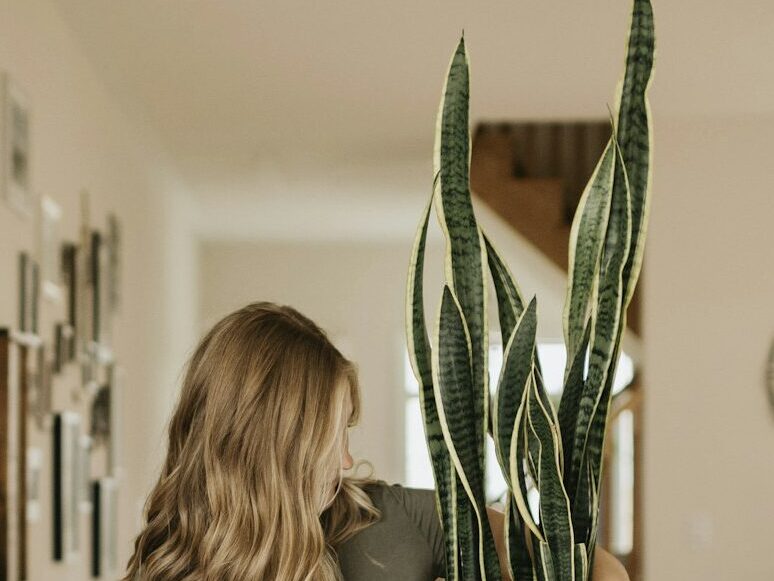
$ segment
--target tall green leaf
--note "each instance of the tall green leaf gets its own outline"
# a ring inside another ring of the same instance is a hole
[[[589,316],[592,291],[599,271],[599,265],[610,208],[610,196],[613,184],[615,156],[612,138],[604,151],[582,195],[572,224],[569,248],[569,260],[567,294],[564,305],[563,322],[567,354],[567,366],[565,372],[565,384],[578,349],[578,344]]]
[[[593,324],[588,376],[580,402],[576,425],[572,456],[572,467],[580,474],[587,454],[587,446],[593,419],[599,407],[606,409],[611,391],[605,389],[606,382],[615,365],[613,359],[620,341],[623,290],[622,283],[622,270],[628,252],[631,233],[631,215],[629,190],[621,157],[616,155],[616,181],[614,185],[610,218],[608,223],[598,297],[592,315]],[[583,533],[582,541],[587,536],[592,515],[584,510],[574,510],[574,523],[576,530]],[[606,422],[606,413],[599,428],[604,433]]]
[[[472,380],[472,415],[478,426],[473,432],[473,439],[468,445],[474,445],[474,455],[482,481],[485,470],[485,442],[490,423],[489,414],[488,361],[488,334],[486,314],[487,301],[484,283],[486,276],[485,249],[473,210],[469,188],[470,138],[468,117],[469,95],[469,67],[463,38],[459,43],[451,59],[437,118],[434,158],[434,168],[438,176],[434,189],[437,215],[447,241],[445,267],[447,281],[461,310],[463,319],[469,331]],[[478,538],[482,569],[488,579],[499,578],[499,567],[493,538],[487,521],[479,524]],[[480,498],[470,497],[474,509],[484,504],[483,487]],[[473,489],[465,488],[469,493],[477,494]],[[465,475],[459,474],[464,481]]]
[[[445,533],[444,539],[445,547],[447,579],[451,581],[459,581],[459,551],[456,513],[457,503],[455,481],[456,473],[445,443],[435,402],[431,363],[431,354],[429,341],[427,336],[423,294],[423,280],[425,249],[429,217],[432,203],[432,198],[425,210],[416,234],[408,276],[406,303],[406,330],[411,364],[417,381],[420,406],[424,422],[426,440],[428,445],[436,486],[436,503]]]
[[[498,303],[498,313],[503,345],[511,335],[517,321],[524,309],[524,300],[512,274],[487,236],[483,234],[487,255],[489,269],[492,275]]]
[[[437,330],[438,341],[433,353],[433,369],[436,403],[446,444],[463,485],[473,505],[478,528],[477,535],[480,540],[478,558],[481,565],[481,579],[499,579],[499,565],[496,554],[487,554],[486,546],[495,546],[486,515],[484,488],[484,474],[479,465],[477,451],[474,444],[477,427],[476,418],[470,414],[476,394],[472,391],[471,340],[463,315],[461,307],[449,286],[445,285],[439,310]]]
[[[484,449],[489,420],[488,359],[488,334],[486,314],[486,295],[484,283],[486,276],[485,249],[473,210],[469,185],[470,137],[468,114],[469,102],[469,65],[462,37],[451,59],[438,114],[434,156],[434,169],[439,176],[435,186],[438,220],[447,240],[445,262],[446,278],[460,304],[465,322],[470,332],[474,398],[472,410],[475,418],[481,422],[481,428],[474,433],[482,473],[484,469]]]
[[[572,504],[574,500],[575,488],[577,481],[577,475],[572,468],[572,453],[575,437],[576,424],[578,411],[585,384],[584,371],[588,344],[590,340],[591,324],[590,319],[586,324],[584,334],[579,347],[576,352],[569,372],[566,377],[564,387],[561,398],[558,416],[563,447],[563,471],[565,483]]]
[[[505,502],[504,521],[504,531],[510,576],[515,581],[537,581],[533,562],[528,551],[525,536],[530,533],[525,530],[525,526],[518,509],[514,509],[512,497],[508,495]]]
[[[618,117],[617,136],[631,191],[632,221],[632,240],[623,275],[626,290],[623,308],[629,305],[641,268],[649,216],[653,153],[652,144],[652,122],[647,94],[651,85],[655,53],[655,26],[653,10],[650,0],[634,0],[625,64],[625,72],[617,91]]]
[[[617,271],[619,256],[610,262],[616,244],[627,244],[621,275],[621,300],[617,323],[611,319],[610,304],[616,293],[610,294],[610,289],[619,285],[615,281],[616,273],[598,275],[607,289],[604,293],[600,289],[595,310],[597,317],[602,310],[602,321],[593,321],[593,342],[590,357],[590,376],[584,386],[584,404],[580,410],[573,434],[572,462],[566,478],[571,497],[578,483],[585,446],[590,437],[594,448],[601,448],[603,444],[609,395],[618,355],[618,345],[625,329],[625,310],[632,296],[640,268],[648,218],[652,167],[651,126],[647,93],[650,83],[655,51],[653,10],[649,0],[634,0],[624,73],[617,92],[616,103],[618,121],[615,133],[622,161],[616,160],[612,199],[622,200],[625,189],[629,197],[630,233],[623,235],[620,228],[608,228],[604,252],[604,266],[613,264]],[[571,383],[566,377],[565,392],[576,396],[579,383],[576,375]],[[569,404],[567,414],[560,408],[560,418],[574,415]],[[587,504],[585,494],[581,501]],[[607,374],[611,385],[608,389]]]
[[[572,522],[569,501],[563,484],[559,461],[559,440],[552,426],[553,420],[550,410],[545,408],[543,399],[539,393],[539,387],[533,376],[527,398],[527,415],[529,450],[538,467],[538,489],[540,496],[540,524],[550,551],[557,581],[573,581],[574,571],[574,542]]]
[[[528,307],[523,313],[506,344],[503,364],[500,372],[493,411],[496,454],[508,484],[514,486],[510,481],[510,450],[512,435],[515,428],[516,414],[532,372],[532,355],[535,350],[536,329],[537,325],[536,312],[536,300],[534,296]]]

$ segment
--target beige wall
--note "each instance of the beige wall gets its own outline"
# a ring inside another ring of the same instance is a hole
[[[120,494],[120,561],[125,563],[137,521],[137,501],[143,497],[160,459],[159,436],[173,390],[166,385],[171,384],[182,356],[176,353],[178,335],[190,339],[191,332],[185,330],[185,308],[194,303],[191,252],[183,222],[170,221],[185,216],[185,188],[166,162],[166,155],[150,131],[121,114],[113,96],[106,92],[52,4],[43,0],[26,0],[22,2],[0,2],[0,69],[7,71],[28,96],[32,111],[32,179],[35,192],[54,198],[63,209],[61,232],[65,239],[76,240],[79,223],[78,192],[84,187],[92,193],[92,224],[104,228],[108,212],[115,212],[123,225],[123,306],[115,322],[115,353],[124,371],[123,414],[123,475]],[[29,526],[29,569],[31,581],[88,579],[88,515],[83,516],[82,560],[65,566],[51,562],[50,480],[50,431],[38,429],[30,422],[29,444],[43,448],[42,520]],[[10,325],[17,321],[17,253],[23,249],[36,250],[36,229],[33,220],[24,220],[0,201],[0,325]],[[86,412],[87,405],[70,395],[80,391],[77,371],[72,368],[54,383],[54,408]],[[42,338],[51,342],[54,322],[62,319],[63,306],[42,302]],[[184,292],[174,292],[176,283],[186,288]],[[184,321],[179,330],[172,321]]]
[[[774,116],[733,118],[659,119],[656,125],[655,186],[649,236],[645,253],[644,308],[646,412],[645,432],[646,580],[774,580],[774,556],[771,551],[774,529],[774,410],[768,406],[763,381],[767,349],[774,338],[774,198],[772,194],[771,145],[774,140]]]

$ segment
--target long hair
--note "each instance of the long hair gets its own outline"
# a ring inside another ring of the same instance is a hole
[[[361,412],[359,388],[355,366],[340,353],[316,324],[290,307],[258,301],[223,318],[203,337],[188,364],[175,413],[170,421],[167,456],[159,478],[146,501],[144,528],[136,538],[134,552],[128,563],[125,581],[338,581],[342,578],[334,548],[382,516],[363,488],[374,479],[343,476],[342,461],[347,426],[355,425]],[[344,417],[347,393],[351,399],[353,413]]]

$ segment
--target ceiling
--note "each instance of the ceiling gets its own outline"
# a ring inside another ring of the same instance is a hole
[[[619,0],[470,1],[448,0],[339,1],[182,0],[114,2],[99,0],[55,0],[109,90],[135,118],[143,118],[158,132],[185,179],[200,196],[276,191],[277,185],[300,180],[312,189],[322,181],[363,192],[363,182],[352,182],[350,167],[366,168],[355,173],[369,181],[370,168],[380,168],[380,192],[419,184],[425,192],[438,101],[448,60],[463,27],[472,63],[472,118],[492,120],[604,118],[620,72],[630,2]],[[659,55],[652,99],[657,116],[770,112],[774,106],[774,80],[760,68],[760,55],[774,55],[774,6],[764,1],[711,2],[655,0]]]

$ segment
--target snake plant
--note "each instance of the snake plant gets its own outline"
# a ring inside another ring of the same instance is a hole
[[[603,447],[612,387],[626,323],[626,311],[640,273],[648,220],[652,166],[651,125],[647,95],[654,57],[654,22],[650,0],[634,0],[623,77],[617,90],[611,137],[581,197],[571,228],[567,293],[562,317],[567,359],[561,400],[557,411],[548,396],[536,352],[537,298],[526,301],[509,269],[476,220],[470,194],[469,67],[463,36],[452,56],[437,117],[432,195],[423,213],[414,244],[407,282],[407,336],[411,363],[419,384],[420,402],[436,485],[436,503],[444,527],[447,579],[454,581],[499,581],[502,576],[486,512],[484,466],[486,438],[493,437],[497,459],[509,489],[505,504],[505,542],[510,576],[516,581],[582,581],[590,579],[597,536]],[[430,213],[434,207],[446,240],[445,279],[431,343],[427,331],[423,297],[424,256]],[[500,330],[504,345],[503,363],[494,396],[490,398],[488,366],[488,276],[494,284]],[[530,481],[540,495],[535,515],[526,500]]]

